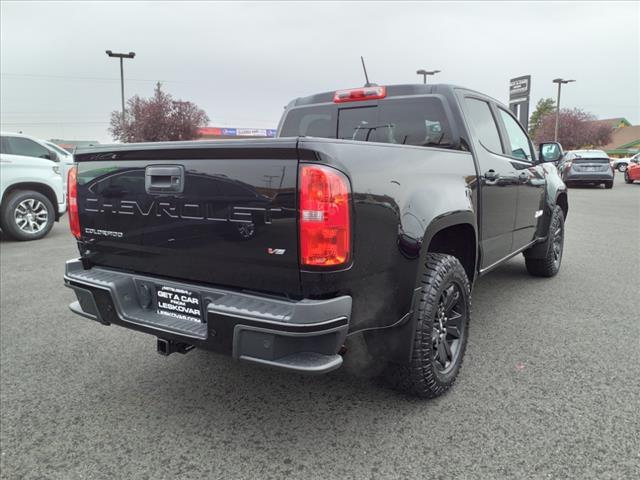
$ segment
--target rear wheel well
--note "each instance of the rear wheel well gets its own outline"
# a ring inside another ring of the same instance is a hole
[[[476,237],[474,228],[469,224],[459,224],[447,227],[437,232],[432,238],[428,248],[428,252],[433,253],[442,253],[451,255],[457,258],[464,268],[470,283],[474,281],[476,266]]]
[[[561,207],[562,210],[564,214],[564,218],[566,219],[568,214],[568,203],[567,194],[565,193],[560,193],[556,201],[556,204]]]
[[[11,185],[5,191],[2,197],[2,204],[5,204],[6,199],[12,192],[19,191],[35,191],[44,195],[52,204],[54,208],[56,221],[59,220],[58,200],[55,193],[52,188],[45,184],[34,182],[24,182]]]

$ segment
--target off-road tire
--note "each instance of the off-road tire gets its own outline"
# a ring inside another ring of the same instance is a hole
[[[55,212],[54,207],[50,200],[44,195],[36,191],[20,190],[15,190],[8,195],[3,203],[1,213],[0,211],[2,229],[8,236],[15,240],[24,241],[36,240],[42,238],[48,234],[52,228],[55,220]],[[38,231],[32,233],[22,230],[16,222],[15,214],[17,209],[21,203],[31,199],[42,205],[46,209],[47,217],[46,221]]]
[[[453,385],[462,364],[468,336],[468,325],[471,312],[471,295],[470,284],[465,271],[457,258],[445,254],[429,253],[423,266],[421,296],[415,320],[415,334],[410,361],[406,364],[390,364],[385,373],[385,379],[394,389],[423,398],[432,398],[441,395]],[[459,310],[464,309],[460,322],[461,326],[457,353],[446,371],[441,371],[436,365],[433,335],[438,324],[437,320],[443,292],[452,285],[456,286],[460,303]]]
[[[548,232],[547,250],[544,258],[528,258],[525,253],[525,263],[528,273],[533,276],[547,277],[551,277],[556,275],[560,269],[564,247],[564,213],[560,206],[555,206],[550,222]]]

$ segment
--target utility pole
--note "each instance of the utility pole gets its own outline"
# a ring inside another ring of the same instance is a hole
[[[423,77],[423,83],[426,84],[427,82],[427,76],[435,75],[436,74],[442,72],[439,70],[435,70],[429,71],[422,69],[416,71],[416,74],[424,76]]]
[[[135,52],[123,53],[115,53],[110,50],[106,50],[106,54],[110,57],[115,58],[119,58],[120,65],[121,87],[121,95],[122,117],[122,125],[125,126],[125,108],[124,85],[123,62],[124,57],[125,58],[133,59],[135,56]]]
[[[576,81],[572,79],[571,80],[567,80],[560,78],[553,79],[553,83],[557,83],[558,85],[556,112],[555,128],[554,141],[558,141],[559,122],[560,110],[561,88],[562,84],[567,84]]]

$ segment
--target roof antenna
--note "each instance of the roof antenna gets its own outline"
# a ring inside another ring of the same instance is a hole
[[[365,77],[366,82],[364,86],[367,87],[375,86],[375,84],[371,84],[369,81],[365,63],[363,56],[361,56],[361,61]]]

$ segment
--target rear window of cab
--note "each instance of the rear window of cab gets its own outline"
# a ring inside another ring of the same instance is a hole
[[[380,101],[377,105],[357,106],[351,104],[345,106],[330,104],[294,108],[286,114],[279,137],[306,136],[420,146],[448,147],[452,145],[451,129],[442,100],[434,96],[391,99]]]

